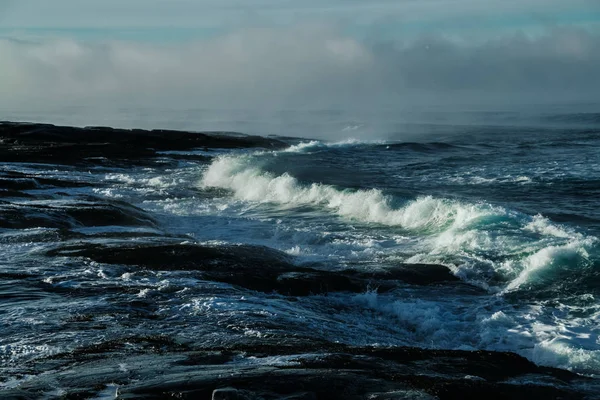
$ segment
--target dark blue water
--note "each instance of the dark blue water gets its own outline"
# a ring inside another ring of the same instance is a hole
[[[1,289],[13,299],[2,307],[0,353],[8,371],[22,378],[21,363],[113,337],[156,333],[154,323],[128,324],[124,306],[140,301],[152,304],[160,318],[160,332],[208,345],[234,343],[244,337],[295,335],[357,345],[403,345],[450,349],[482,349],[514,351],[537,363],[594,375],[600,374],[600,133],[595,115],[549,115],[531,124],[470,124],[406,125],[381,131],[382,140],[365,140],[360,128],[344,130],[340,135],[363,137],[338,141],[290,140],[290,149],[279,151],[234,150],[194,151],[207,156],[209,161],[189,158],[167,166],[75,168],[62,165],[6,163],[1,168],[40,176],[87,182],[89,186],[66,189],[30,189],[36,199],[11,199],[14,204],[66,205],[79,195],[129,202],[151,213],[159,221],[156,229],[109,226],[78,229],[78,234],[117,233],[186,235],[186,239],[214,245],[237,243],[266,245],[294,256],[295,262],[333,270],[344,268],[379,270],[403,263],[432,263],[446,265],[465,285],[444,287],[401,284],[394,290],[383,293],[374,288],[362,294],[338,293],[308,296],[292,301],[287,297],[250,291],[172,271],[130,270],[121,266],[67,258],[44,259],[43,252],[58,242],[58,229],[1,230],[1,273],[26,273],[29,281],[8,280]],[[68,320],[73,315],[91,315],[103,330],[79,330]],[[61,290],[78,290],[88,295],[61,296]],[[55,291],[39,290],[47,285]]]
[[[261,224],[248,226],[243,234],[261,238],[261,242],[311,260],[324,260],[332,264],[376,268],[396,262],[444,263],[464,281],[484,289],[489,294],[475,300],[431,293],[417,300],[400,292],[393,296],[370,293],[355,301],[390,318],[390,324],[417,332],[413,339],[421,345],[460,348],[512,349],[542,364],[594,371],[600,366],[598,330],[600,282],[600,255],[597,236],[600,232],[599,196],[600,186],[600,134],[595,129],[500,127],[455,128],[446,133],[423,135],[419,141],[388,140],[377,142],[347,140],[339,143],[305,142],[285,152],[225,156],[213,162],[203,176],[201,186],[226,188],[227,207],[218,214],[235,222],[240,215]],[[237,240],[228,232],[223,232],[222,240]]]

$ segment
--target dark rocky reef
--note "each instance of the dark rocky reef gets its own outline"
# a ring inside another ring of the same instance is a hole
[[[90,183],[77,181],[57,179],[37,176],[14,171],[0,171],[0,188],[7,190],[15,190],[15,191],[43,189],[52,188],[69,188],[90,186]]]
[[[165,271],[182,270],[199,272],[202,279],[232,284],[248,289],[263,292],[277,292],[284,295],[301,296],[334,292],[349,292],[360,293],[370,289],[382,291],[392,290],[402,283],[425,285],[461,282],[445,266],[426,264],[398,264],[376,271],[367,272],[351,269],[336,271],[325,270],[314,267],[295,265],[291,257],[286,254],[266,247],[243,245],[232,245],[213,247],[195,244],[153,244],[119,245],[115,246],[86,243],[57,248],[48,252],[49,256],[85,257],[97,262],[133,266],[140,268]]]
[[[27,380],[19,388],[2,393],[4,399],[33,399],[61,387],[63,399],[85,399],[108,393],[121,399],[227,399],[256,400],[285,399],[325,399],[330,400],[389,399],[518,399],[585,399],[585,395],[573,387],[586,384],[588,380],[570,372],[537,366],[516,354],[481,351],[432,350],[404,347],[385,348],[348,346],[326,342],[321,343],[299,339],[240,344],[229,348],[193,348],[193,344],[158,335],[117,339],[38,360],[32,368],[47,368],[50,364],[56,372]]]
[[[0,162],[19,162],[88,165],[116,165],[120,164],[133,165],[140,164],[159,156],[161,151],[181,151],[194,149],[235,148],[258,148],[281,149],[289,145],[277,139],[243,135],[229,132],[211,132],[201,133],[166,130],[117,129],[105,127],[88,127],[84,128],[57,126],[48,124],[0,122]]]
[[[26,191],[35,190],[56,189],[73,188],[92,186],[87,182],[71,180],[64,180],[33,175],[15,171],[0,171],[0,198],[44,198],[44,196],[39,194],[36,196]]]
[[[0,200],[0,228],[17,229],[35,228],[39,227],[64,229],[100,226],[136,226],[155,227],[155,220],[143,210],[122,201],[102,199],[91,196],[84,196],[59,205],[29,202],[17,204]]]

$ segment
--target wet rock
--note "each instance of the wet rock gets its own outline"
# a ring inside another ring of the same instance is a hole
[[[99,201],[97,200],[89,203],[76,203],[65,210],[68,217],[72,218],[80,225],[85,227],[92,226],[106,226],[110,225],[121,226],[145,226],[156,227],[154,219],[143,210],[125,202],[112,200],[105,200]]]
[[[265,266],[263,273],[268,275],[272,270],[281,271],[292,268],[289,257],[284,253],[261,246],[231,245],[217,247],[183,243],[151,244],[112,246],[88,244],[61,247],[48,253],[50,255],[61,255],[65,254],[90,258],[98,262],[115,264],[134,265],[156,270],[193,270],[231,274],[237,270],[252,273],[252,268]],[[256,272],[254,277],[250,276],[247,278],[260,280],[261,276]]]
[[[150,336],[147,335],[143,336],[134,336],[115,339],[75,349],[71,352],[70,356],[74,356],[80,360],[85,356],[111,353],[112,352],[118,352],[122,353],[126,351],[132,351],[155,352],[157,353],[166,351],[181,350],[188,349],[185,345],[178,343],[171,337],[156,335]]]
[[[305,296],[313,294],[324,294],[332,292],[361,292],[367,289],[368,284],[360,279],[353,279],[345,274],[326,271],[312,270],[314,271],[299,271],[284,273],[276,277],[277,292],[287,295],[294,296]]]
[[[0,189],[0,198],[32,198],[33,196],[29,194],[22,192],[14,190],[12,190]]]
[[[298,393],[282,397],[282,400],[318,400],[317,395],[313,392],[301,392],[303,393]]]
[[[232,388],[222,388],[220,389],[215,389],[212,394],[212,400],[247,400],[248,398],[242,393],[236,389]]]
[[[434,400],[439,399],[436,397],[421,391],[409,390],[404,391],[396,391],[385,393],[374,393],[369,396],[369,400]]]
[[[424,285],[436,284],[443,282],[455,282],[461,280],[451,273],[451,272],[446,266],[434,264],[419,264],[411,263],[409,264],[400,264],[388,267],[384,270],[379,271],[371,274],[362,274],[361,276],[365,278],[371,276],[380,280],[399,280],[409,284]]]
[[[111,379],[122,383],[119,392],[122,399],[152,399],[174,397],[188,399],[214,397],[215,391],[220,398],[257,399],[361,399],[370,398],[393,399],[479,399],[483,398],[516,399],[542,398],[547,399],[583,399],[583,393],[561,386],[516,385],[499,382],[475,382],[414,371],[402,371],[402,365],[387,365],[388,372],[375,363],[368,369],[341,369],[333,366],[323,369],[312,369],[292,367],[243,366],[238,364],[215,366],[197,366],[193,369],[172,368],[168,363],[159,367],[156,359],[143,370],[136,367],[135,379],[127,383],[126,374],[119,375],[109,368],[97,368],[99,374],[92,376],[82,371],[82,367],[100,366],[96,363],[79,366],[57,378],[64,387],[76,387],[79,391],[94,383],[94,379],[100,378],[103,383]],[[34,381],[24,386],[39,389]],[[225,385],[237,389],[217,390]]]
[[[0,171],[0,188],[4,189],[19,190],[29,190],[53,188],[64,188],[89,186],[90,183],[79,181],[73,181],[42,177],[15,171]]]
[[[367,273],[355,270],[329,271],[295,265],[292,258],[286,254],[266,247],[243,245],[207,246],[195,244],[178,244],[148,244],[116,246],[108,246],[89,244],[64,247],[50,251],[47,255],[66,255],[89,258],[97,262],[124,265],[132,265],[147,269],[169,271],[176,270],[199,271],[202,279],[227,283],[262,292],[277,292],[284,295],[301,296],[334,292],[347,292],[360,293],[372,288],[384,291],[396,288],[401,281],[416,284],[435,284],[460,281],[445,266],[421,264],[404,264],[381,270]]]
[[[15,229],[24,229],[40,227],[55,228],[68,228],[74,225],[74,221],[69,221],[66,217],[65,213],[47,206],[41,205],[15,205],[5,202],[0,204],[0,228]]]
[[[433,350],[404,347],[400,348],[354,347],[335,343],[306,340],[287,347],[265,338],[255,345],[238,343],[234,347],[189,349],[171,337],[131,337],[99,343],[94,346],[33,362],[33,370],[51,369],[22,383],[17,394],[25,396],[49,393],[59,385],[67,398],[75,398],[118,386],[119,399],[200,398],[233,398],[253,400],[374,399],[412,399],[416,400],[477,399],[584,399],[591,380],[566,371],[540,367],[512,353]],[[274,355],[287,355],[288,362],[274,366],[267,361]],[[470,379],[465,372],[480,374],[480,379]]]
[[[24,203],[15,204],[7,202],[0,202],[0,228],[17,229],[23,229],[40,227],[66,229],[70,228],[117,225],[122,226],[135,226],[156,227],[154,219],[142,210],[125,202],[88,197],[77,201],[60,204]]]
[[[32,178],[15,178],[11,179],[6,177],[0,177],[0,188],[7,190],[24,190],[37,189],[41,186]]]
[[[9,162],[33,162],[67,164],[99,164],[104,165],[116,162],[131,165],[145,164],[149,159],[160,157],[160,151],[179,151],[200,148],[252,148],[257,147],[278,149],[286,147],[286,143],[276,139],[225,132],[212,132],[200,133],[166,130],[116,129],[105,127],[92,127],[82,128],[58,126],[47,124],[3,122],[0,126],[0,161]]]
[[[277,292],[284,295],[297,296],[335,292],[363,292],[370,288],[378,288],[383,291],[395,288],[399,282],[407,282],[415,284],[433,284],[458,281],[445,266],[421,264],[408,264],[398,265],[390,269],[366,273],[354,270],[329,271],[295,265],[292,258],[286,254],[266,247],[245,245],[207,246],[195,244],[151,244],[112,246],[87,244],[59,248],[51,251],[47,255],[66,255],[89,258],[97,262],[124,265],[132,265],[147,269],[168,271],[176,270],[199,271],[202,279],[227,283],[262,292]]]
[[[3,400],[34,400],[40,398],[34,393],[29,393],[25,391],[18,389],[9,389],[1,390],[0,388],[0,395]]]

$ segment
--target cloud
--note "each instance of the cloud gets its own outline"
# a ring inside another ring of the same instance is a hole
[[[514,34],[482,42],[459,41],[440,36],[422,36],[415,39],[382,42],[361,40],[327,26],[303,25],[298,27],[249,29],[213,38],[183,43],[158,44],[117,41],[88,42],[71,39],[0,39],[0,106],[14,110],[53,105],[78,105],[128,107],[240,109],[245,108],[376,108],[428,102],[447,104],[494,101],[508,104],[516,102],[581,101],[600,100],[600,36],[583,30],[558,28],[536,37]]]
[[[68,39],[33,41],[0,40],[0,101],[12,101],[16,99],[52,99],[56,101],[101,101],[116,98],[124,102],[191,102],[204,105],[229,103],[243,106],[249,103],[276,101],[311,94],[322,94],[325,88],[332,94],[341,90],[347,85],[356,86],[355,78],[368,76],[375,60],[367,47],[352,39],[339,36],[324,29],[302,29],[281,30],[254,29],[214,39],[182,44],[157,45],[126,42],[86,43]]]

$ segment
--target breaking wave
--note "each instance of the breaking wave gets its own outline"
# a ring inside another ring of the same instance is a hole
[[[440,263],[448,265],[456,275],[465,281],[496,293],[507,293],[534,286],[556,271],[567,271],[574,268],[584,268],[593,263],[590,256],[597,243],[596,237],[582,235],[570,228],[558,225],[539,215],[531,216],[484,202],[469,203],[451,199],[422,196],[409,201],[401,201],[377,189],[363,190],[342,189],[321,183],[303,183],[288,173],[277,175],[261,169],[258,159],[251,155],[217,157],[204,173],[201,183],[202,187],[215,187],[229,190],[236,199],[247,202],[272,204],[290,209],[308,207],[354,222],[400,230],[418,239],[412,255],[402,261],[411,262]],[[317,146],[313,143],[305,146]]]
[[[304,185],[288,173],[274,175],[252,165],[253,159],[250,155],[236,157],[220,157],[213,162],[204,174],[201,184],[205,187],[216,187],[231,190],[234,196],[239,200],[286,205],[292,207],[309,206],[322,207],[331,211],[340,216],[362,222],[401,227],[412,230],[436,230],[453,226],[457,227],[471,224],[482,218],[499,217],[506,213],[503,209],[484,204],[462,204],[456,201],[425,196],[417,199],[397,209],[393,205],[393,199],[377,189],[365,190],[341,190],[333,186],[317,183]]]

